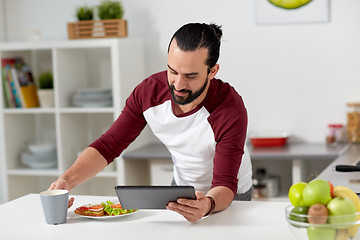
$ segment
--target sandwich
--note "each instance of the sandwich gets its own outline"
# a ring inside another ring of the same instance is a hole
[[[90,204],[84,205],[75,209],[75,213],[80,215],[97,217],[106,216],[113,216],[122,215],[130,213],[137,211],[138,210],[128,209],[122,209],[120,202],[115,204],[110,201],[106,201],[106,203],[102,202],[101,204],[93,204],[95,205]]]
[[[81,215],[88,216],[92,216],[97,217],[104,216],[105,214],[104,210],[104,206],[102,204],[90,205],[92,204],[88,204],[79,207],[75,209],[75,213]]]

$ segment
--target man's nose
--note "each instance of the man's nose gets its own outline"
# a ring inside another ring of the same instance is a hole
[[[186,83],[187,85],[186,79],[183,75],[182,77],[179,73],[179,76],[178,74],[174,80],[174,83],[173,84],[176,90],[179,91],[183,89],[186,89]]]

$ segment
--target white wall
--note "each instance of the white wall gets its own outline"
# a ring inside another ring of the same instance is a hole
[[[323,142],[327,131],[327,123],[332,122],[346,123],[346,102],[360,99],[360,0],[330,0],[330,22],[313,24],[263,25],[255,25],[253,0],[185,0],[179,1],[171,0],[123,0],[125,8],[125,17],[128,21],[129,36],[143,38],[146,45],[147,74],[165,69],[167,57],[166,51],[168,42],[174,31],[186,22],[213,22],[223,25],[224,32],[220,62],[221,67],[218,77],[232,84],[243,97],[249,113],[249,131],[288,131],[298,138],[310,142]],[[69,0],[56,1],[52,0],[4,0],[6,4],[6,27],[8,40],[13,41],[26,40],[30,29],[41,29],[43,40],[67,39],[66,22],[75,21],[74,12],[75,7],[84,4],[93,5],[101,1]]]

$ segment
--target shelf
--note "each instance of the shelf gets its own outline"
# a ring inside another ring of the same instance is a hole
[[[17,169],[10,169],[7,171],[8,175],[15,176],[59,176],[59,170],[57,169],[34,169],[24,168],[21,168]]]
[[[113,113],[114,109],[113,107],[107,107],[87,108],[70,107],[68,108],[61,108],[59,109],[60,113]]]
[[[34,169],[24,168],[20,168],[18,169],[10,169],[7,171],[8,175],[15,176],[58,176],[60,175],[60,171],[57,169]],[[116,171],[102,171],[104,172],[100,172],[96,177],[116,177],[117,175]]]
[[[74,107],[68,107],[66,108],[59,108],[58,112],[63,113],[113,113],[115,108],[111,107],[88,107],[84,108]],[[51,113],[56,113],[57,110],[53,108],[17,108],[15,109],[4,109],[3,112],[5,114],[32,114]]]
[[[35,41],[27,42],[9,42],[1,43],[1,51],[5,52],[6,51],[19,51],[38,50],[48,50],[60,48],[78,49],[83,48],[95,48],[102,47],[107,48],[112,47],[120,42],[125,45],[130,45],[139,44],[140,40],[128,38],[119,39],[117,38],[105,38],[103,39],[97,39],[75,40],[53,41],[45,41],[33,42]]]
[[[53,108],[16,108],[14,109],[4,109],[3,112],[5,114],[34,114],[51,113],[55,113],[55,109]]]
[[[54,108],[5,108],[3,85],[3,78],[0,73],[0,176],[0,201],[6,201],[33,192],[38,192],[45,189],[73,164],[79,153],[108,129],[121,112],[126,100],[135,86],[145,79],[143,45],[141,40],[127,38],[73,40],[40,42],[16,42],[0,43],[0,58],[10,58],[21,57],[30,68],[35,81],[41,73],[49,71],[53,73],[54,85]],[[27,150],[29,143],[48,142],[55,141],[57,148],[57,169],[33,169],[25,168],[21,161],[21,153]],[[117,178],[124,175],[125,167],[121,166],[117,168],[108,168],[86,183],[76,187],[76,191],[82,194],[108,194],[113,192],[113,186],[118,183],[123,183]],[[112,89],[112,107],[74,107],[72,103],[73,95],[80,89]]]

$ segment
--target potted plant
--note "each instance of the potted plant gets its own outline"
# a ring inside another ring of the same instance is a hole
[[[124,11],[123,5],[120,1],[112,0],[103,0],[96,8],[88,7],[83,6],[77,9],[77,17],[79,21],[75,22],[71,22],[67,24],[68,34],[69,39],[80,39],[93,38],[116,37],[127,37],[127,21],[123,19]],[[94,20],[90,19],[91,17],[95,19],[95,11],[98,19]]]
[[[40,107],[54,107],[54,100],[53,81],[53,74],[50,72],[45,72],[41,74],[38,79],[38,94],[40,105]]]
[[[83,6],[82,7],[78,7],[76,10],[76,15],[79,21],[93,20],[94,13],[94,9],[93,7]]]
[[[100,3],[100,4],[97,9],[97,13],[100,20],[103,24],[105,36],[110,37],[116,37],[120,36],[122,37],[126,36],[126,21],[122,19],[122,18],[124,14],[124,9],[122,4],[118,1],[109,0],[105,0]]]
[[[124,12],[123,6],[122,5],[119,1],[105,0],[106,1],[102,1],[98,7],[98,15],[101,20],[110,19],[122,19]]]
[[[76,16],[78,20],[82,27],[87,27],[91,29],[94,23],[93,21],[94,15],[94,8],[92,7],[85,6],[81,6],[76,9]],[[82,32],[81,35],[84,36],[91,37],[92,35],[92,31],[88,31],[86,32]]]

